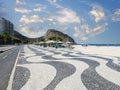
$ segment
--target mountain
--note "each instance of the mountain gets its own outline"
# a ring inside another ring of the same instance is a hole
[[[19,39],[21,43],[28,43],[32,42],[33,39],[31,39],[25,36],[14,30],[14,37],[18,39],[18,41]]]
[[[53,40],[57,41],[70,42],[73,44],[77,44],[76,43],[73,38],[72,38],[66,34],[63,33],[54,29],[49,29],[46,33],[44,37],[46,41],[47,40]]]
[[[19,40],[24,40],[29,39],[25,36],[24,36],[18,32],[16,31],[14,31],[14,37],[21,39]]]
[[[33,38],[29,38],[25,36],[24,36],[16,31],[14,31],[14,37],[18,38],[19,39],[24,43],[24,42],[27,43],[27,42],[32,43],[36,41],[36,42],[39,41],[43,41],[52,40],[57,41],[70,42],[73,44],[75,44],[77,43],[73,40],[75,39],[73,39],[68,35],[54,29],[49,29],[44,36],[42,36],[38,38],[35,38],[31,39]]]

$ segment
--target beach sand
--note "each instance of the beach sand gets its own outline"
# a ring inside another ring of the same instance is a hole
[[[79,51],[85,54],[92,54],[97,55],[95,54],[104,55],[117,57],[120,57],[120,46],[90,46],[84,47],[80,45],[73,45],[74,49],[75,50]]]

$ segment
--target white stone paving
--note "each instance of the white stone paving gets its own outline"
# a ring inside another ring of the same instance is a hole
[[[120,59],[119,59],[116,57],[105,55],[95,55],[98,56],[105,58],[109,58],[113,60],[113,63],[120,66]]]
[[[22,90],[41,90],[47,86],[54,78],[56,74],[56,69],[50,65],[44,64],[27,64],[23,65],[17,65],[20,66],[25,67],[29,69],[31,74],[30,77],[30,78],[27,82],[21,89]]]
[[[76,68],[76,72],[72,75],[64,79],[56,86],[55,90],[87,90],[85,86],[83,84],[81,79],[81,75],[84,70],[88,68],[88,65],[86,63],[78,61],[72,60],[68,60],[70,59],[66,60],[58,60],[60,61],[69,63],[75,66]]]
[[[112,69],[105,65],[108,63],[108,62],[104,60],[98,58],[90,57],[81,57],[84,58],[89,59],[99,62],[100,65],[97,67],[96,68],[96,72],[100,75],[107,80],[116,84],[120,86],[120,79],[119,81],[120,77],[120,72],[118,72]],[[113,77],[114,77],[114,78],[113,79]]]
[[[100,64],[97,68],[96,66],[96,70],[98,73],[100,75],[107,80],[114,83],[118,85],[120,85],[120,79],[119,81],[120,73],[120,72],[118,72],[112,69],[105,65],[109,62],[104,60],[103,59],[91,57],[84,57],[82,56],[82,58],[89,59],[99,62]],[[66,59],[70,58],[70,59],[73,57],[66,57],[62,55],[63,54],[64,54],[68,53],[66,52],[62,53],[63,52],[62,51],[58,51],[61,52],[62,54],[55,55],[52,56],[52,57],[60,59],[61,58],[65,58]],[[118,61],[115,57],[110,56],[112,57],[103,55],[103,57],[108,58],[109,58],[113,59],[114,63],[118,63],[117,64],[119,63],[119,59]],[[102,58],[102,55],[95,55],[97,56],[101,56]],[[82,55],[75,55],[77,56],[81,56]],[[64,51],[68,51],[70,50],[66,50]],[[74,56],[75,54],[76,53],[73,54]],[[70,60],[69,63],[71,62]],[[73,65],[76,66],[78,65]],[[115,78],[110,78],[113,77]],[[73,52],[72,50],[71,52]]]
[[[21,66],[26,68],[30,70],[30,74],[31,74],[29,79],[25,85],[20,89],[23,90],[40,90],[44,89],[47,85],[49,85],[52,80],[53,80],[56,75],[57,71],[56,71],[55,67],[52,66],[48,64],[40,63],[41,62],[50,61],[52,60],[43,59],[42,57],[47,55],[51,55],[53,58],[60,59],[56,61],[63,62],[65,62],[71,64],[76,67],[76,72],[70,76],[64,79],[56,86],[55,90],[87,90],[87,89],[82,82],[81,77],[81,75],[85,69],[89,68],[88,64],[87,64],[84,62],[71,59],[74,57],[67,57],[62,55],[65,54],[69,54],[66,52],[71,52],[70,55],[80,56],[74,58],[83,58],[92,60],[98,62],[100,65],[95,68],[97,69],[95,69],[98,74],[105,79],[116,84],[120,86],[120,72],[118,72],[112,69],[105,65],[109,62],[102,59],[95,57],[91,57],[75,54],[79,52],[77,51],[72,50],[72,51],[68,49],[60,49],[46,48],[46,50],[44,50],[43,50],[37,47],[39,46],[30,45],[30,47],[46,55],[41,55],[39,56],[34,53],[36,52],[34,52],[27,47],[29,46],[24,46],[24,52],[25,52],[23,57],[29,57],[25,60],[33,63],[29,64],[19,64],[16,66]],[[105,58],[111,58],[115,64],[119,65],[120,61],[116,58],[115,57],[103,56]],[[48,50],[52,50],[60,53],[62,54],[54,54],[53,52],[47,51]],[[101,56],[102,58],[102,55],[95,55],[97,56]],[[64,58],[66,60],[63,60]],[[63,50],[65,51],[60,51]],[[60,60],[61,58],[62,60]]]
[[[41,56],[33,56],[35,57],[31,57],[26,60],[26,61],[31,62],[42,62],[49,61],[40,57],[43,57]]]

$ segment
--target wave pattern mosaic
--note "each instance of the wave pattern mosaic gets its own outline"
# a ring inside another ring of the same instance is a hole
[[[13,82],[12,86],[12,90],[120,90],[120,64],[117,57],[111,57],[99,55],[94,55],[84,54],[78,51],[67,49],[43,48],[38,46],[32,45],[25,45],[27,46],[23,46],[19,55],[17,66],[15,73]]]

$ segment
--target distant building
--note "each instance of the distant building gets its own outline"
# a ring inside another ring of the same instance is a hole
[[[11,35],[15,34],[14,33],[14,27],[13,23],[12,23],[8,20],[4,19],[6,18],[0,17],[0,34],[7,33]]]

